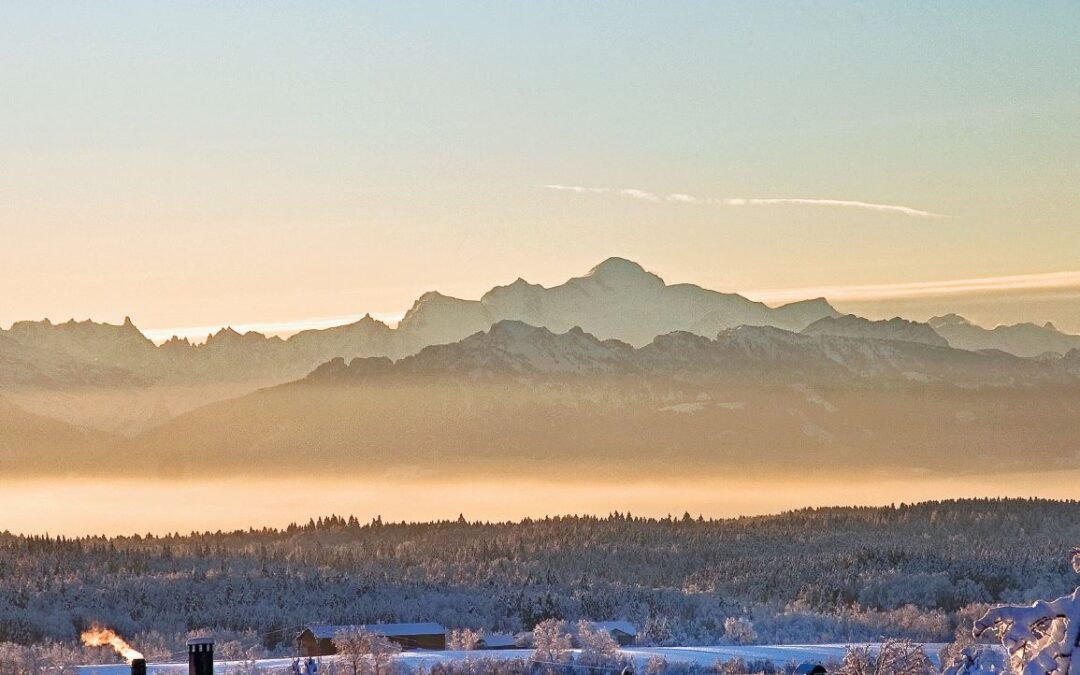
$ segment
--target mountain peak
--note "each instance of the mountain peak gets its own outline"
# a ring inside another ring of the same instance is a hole
[[[913,342],[940,347],[948,347],[948,341],[941,336],[928,324],[911,321],[898,317],[887,320],[879,320],[875,321],[849,314],[838,317],[825,317],[814,322],[801,331],[802,335],[820,336],[827,335],[850,338],[864,338]]]
[[[647,275],[651,276],[640,264],[621,257],[610,257],[591,269],[587,276],[592,277],[626,277]]]
[[[955,313],[949,313],[945,315],[932,317],[927,323],[935,329],[940,327],[958,325],[970,325],[970,321],[963,317]]]

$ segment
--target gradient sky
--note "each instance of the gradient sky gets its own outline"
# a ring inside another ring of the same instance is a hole
[[[1029,275],[1080,271],[1080,2],[544,3],[8,2],[0,3],[0,325],[27,318],[119,320],[127,314],[145,329],[282,322],[404,310],[426,289],[470,297],[520,276],[549,285],[581,273],[611,254],[635,259],[670,280],[790,299],[806,289],[837,288],[841,308],[922,318],[953,307],[985,323],[1046,319],[1080,333],[1080,274],[1048,287]],[[849,291],[857,287],[1019,276],[1032,281],[960,291]],[[773,200],[838,200],[901,207],[909,210]]]

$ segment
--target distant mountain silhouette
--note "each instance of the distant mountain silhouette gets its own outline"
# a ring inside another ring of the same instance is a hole
[[[825,317],[814,322],[801,331],[804,335],[832,335],[836,336],[907,341],[943,347],[950,346],[948,341],[942,337],[928,324],[910,321],[898,317],[889,320],[873,321],[853,315],[837,317]]]
[[[1026,359],[999,352],[973,352],[903,340],[800,334],[773,327],[741,326],[708,338],[687,332],[669,333],[638,349],[621,341],[600,339],[577,328],[561,333],[515,321],[504,321],[455,343],[431,346],[395,362],[385,358],[334,359],[301,380],[195,410],[133,440],[134,463],[146,471],[178,471],[212,456],[218,465],[293,472],[298,464],[366,473],[407,472],[431,476],[509,474],[643,476],[782,470],[811,469],[829,463],[841,468],[903,471],[958,470],[977,464],[981,470],[1016,470],[1028,461],[1023,448],[1065,457],[1080,440],[1080,428],[1071,421],[1080,413],[1080,378],[1061,360]]]
[[[582,276],[548,288],[521,279],[488,291],[478,301],[454,298],[432,291],[420,296],[395,329],[369,315],[351,324],[281,338],[223,328],[198,345],[177,337],[155,346],[127,318],[120,326],[84,321],[22,321],[0,332],[0,395],[19,408],[76,425],[133,436],[206,404],[241,396],[257,389],[301,379],[317,369],[320,374],[405,372],[471,373],[475,371],[570,373],[580,372],[640,372],[650,357],[665,348],[685,350],[728,371],[767,373],[789,369],[835,373],[848,378],[866,372],[882,378],[907,377],[954,383],[1009,382],[1008,378],[1058,378],[1074,362],[1059,356],[1080,345],[1080,337],[1029,324],[986,330],[953,315],[935,318],[929,325],[900,319],[873,321],[852,315],[842,316],[821,297],[773,308],[739,295],[708,290],[692,284],[670,284],[633,261],[610,257]],[[970,354],[987,348],[1024,356],[1048,355],[1030,363],[1006,357]]]
[[[449,374],[477,377],[507,375],[572,375],[585,377],[629,375],[730,378],[748,376],[756,382],[777,378],[786,383],[803,382],[818,385],[855,384],[862,386],[892,386],[914,382],[966,387],[1052,385],[1080,387],[1080,382],[1068,369],[1065,360],[1033,360],[995,351],[973,352],[915,340],[896,339],[892,330],[881,330],[883,337],[796,333],[769,326],[741,326],[708,338],[681,330],[658,337],[639,349],[618,340],[602,340],[576,327],[562,333],[516,321],[504,321],[455,343],[426,347],[417,354],[398,360],[363,358],[348,363],[340,357],[320,367],[305,379],[311,381],[332,379]],[[923,337],[921,329],[893,322],[866,322],[871,325],[887,325]]]
[[[432,292],[420,296],[395,330],[368,315],[352,324],[327,329],[303,331],[286,339],[224,328],[197,345],[176,337],[157,347],[128,320],[119,326],[87,321],[62,323],[23,321],[0,333],[0,392],[33,410],[99,428],[136,432],[192,407],[254,389],[303,377],[321,364],[336,358],[387,357],[397,360],[431,345],[455,342],[504,320],[517,320],[563,332],[576,325],[603,338],[614,338],[639,346],[666,332],[685,330],[709,336],[736,325],[770,325],[797,330],[822,317],[837,315],[833,308],[821,299],[772,308],[735,294],[714,292],[689,284],[669,285],[634,262],[611,257],[583,276],[549,289],[520,280],[487,292],[480,300],[463,300]],[[72,389],[61,402],[40,392]],[[121,393],[134,386],[137,397]]]
[[[1037,356],[1048,352],[1062,354],[1080,347],[1080,336],[1063,333],[1049,323],[1040,326],[1032,323],[1025,323],[998,326],[992,329],[981,327],[956,314],[949,314],[930,319],[929,324],[939,334],[947,340],[951,346],[962,349],[973,350],[995,349],[1022,356]]]

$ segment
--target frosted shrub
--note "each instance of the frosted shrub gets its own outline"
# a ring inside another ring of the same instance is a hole
[[[572,639],[565,621],[553,619],[548,619],[537,624],[533,631],[533,645],[534,651],[532,657],[533,662],[542,666],[548,671],[554,672],[556,664],[563,664],[569,662],[572,648]]]
[[[909,641],[892,640],[883,643],[877,651],[868,646],[851,648],[845,656],[838,671],[839,675],[933,675],[936,671],[933,665],[920,646]]]
[[[580,621],[577,626],[577,635],[578,645],[581,650],[575,662],[578,665],[589,667],[613,667],[622,663],[622,657],[618,645],[607,630],[595,626],[589,621]]]
[[[463,628],[459,629],[454,629],[449,632],[447,643],[447,647],[452,650],[476,650],[483,636],[483,632],[468,628]]]
[[[654,655],[649,658],[645,665],[645,675],[660,675],[666,671],[667,667],[667,662],[665,658],[659,655]]]
[[[645,622],[638,634],[638,643],[648,646],[670,646],[674,641],[674,636],[667,618],[663,616],[650,616]]]
[[[333,638],[333,643],[338,653],[340,662],[348,675],[388,675],[393,672],[393,658],[400,650],[400,646],[381,635],[359,628],[349,628],[338,631]]]
[[[1052,601],[1038,601],[1029,606],[1003,606],[992,608],[974,624],[974,634],[976,638],[987,632],[996,632],[1009,655],[1010,670],[1025,675],[1066,675],[1072,671],[1072,655],[1074,647],[1080,637],[1080,587],[1070,595],[1060,597]]]
[[[724,623],[724,636],[726,640],[733,644],[753,644],[757,639],[757,634],[751,621],[745,618],[728,617]]]

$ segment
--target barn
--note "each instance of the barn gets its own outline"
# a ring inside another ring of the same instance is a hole
[[[391,624],[345,625],[317,625],[309,626],[299,633],[296,639],[297,652],[301,657],[331,655],[337,653],[332,639],[339,631],[360,629],[381,635],[405,649],[421,649],[442,650],[446,648],[445,628],[436,623],[395,623]]]
[[[632,644],[635,640],[637,635],[635,626],[631,623],[627,621],[595,621],[591,623],[593,627],[607,631],[619,646],[626,646]]]
[[[493,633],[485,634],[478,642],[476,648],[483,650],[497,650],[514,649],[518,647],[517,639],[514,635],[508,634]]]

